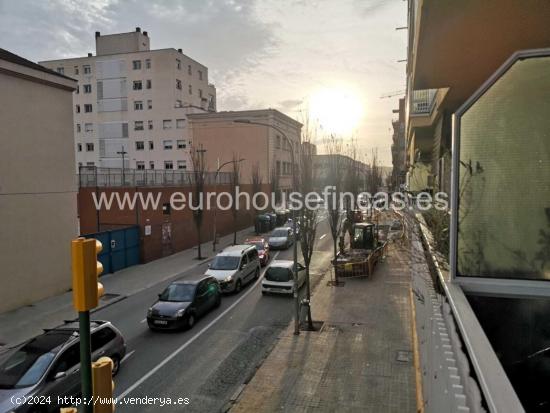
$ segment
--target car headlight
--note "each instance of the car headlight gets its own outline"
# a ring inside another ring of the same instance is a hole
[[[182,317],[185,313],[186,309],[181,309],[177,311],[175,315],[177,317]]]
[[[232,275],[227,276],[224,280],[226,282],[231,282],[232,280]]]
[[[150,309],[149,307],[147,311],[147,315],[148,317],[152,316],[152,315],[153,310],[151,306]]]

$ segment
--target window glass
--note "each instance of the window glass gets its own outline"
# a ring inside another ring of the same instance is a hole
[[[98,330],[91,334],[91,348],[93,352],[103,347],[116,338],[116,334],[110,327],[105,327]]]
[[[550,57],[519,60],[483,95],[460,118],[459,157],[459,185],[457,275],[487,277],[536,279],[550,279],[550,117],[548,113],[548,91],[550,87]]]
[[[79,362],[80,358],[79,351],[79,343],[77,343],[72,345],[67,349],[62,354],[57,361],[55,366],[53,370],[53,375],[59,372],[65,372],[71,369],[76,366]]]

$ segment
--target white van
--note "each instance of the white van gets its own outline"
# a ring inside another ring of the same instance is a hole
[[[225,248],[221,253],[217,254],[207,270],[206,275],[214,276],[219,282],[222,292],[240,292],[243,286],[252,281],[259,278],[260,272],[260,262],[257,249],[254,245],[236,245]]]
[[[293,261],[287,260],[274,260],[267,270],[262,281],[262,294],[272,293],[283,294],[293,294],[294,290],[294,280],[292,271],[293,265]],[[302,287],[306,280],[306,269],[302,264],[297,263],[298,272],[297,276],[298,280],[298,289]]]

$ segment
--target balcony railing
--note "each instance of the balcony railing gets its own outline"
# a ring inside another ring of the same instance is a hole
[[[411,100],[411,115],[427,115],[431,114],[436,102],[437,89],[428,89],[426,90],[418,90],[412,91]]]
[[[151,170],[129,169],[124,168],[124,173],[121,168],[108,168],[81,166],[77,177],[78,179],[79,187],[113,187],[128,186],[132,187],[171,186],[190,186],[194,180],[194,173],[189,171],[175,170]],[[218,185],[229,184],[231,179],[231,173],[227,172],[220,172],[218,178]],[[204,181],[205,185],[214,185],[216,179],[215,172],[205,172]]]

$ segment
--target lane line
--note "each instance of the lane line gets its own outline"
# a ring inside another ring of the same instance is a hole
[[[126,354],[124,358],[120,361],[121,364],[134,354],[136,351],[137,350],[132,350],[132,351]]]
[[[215,324],[255,290],[255,288],[261,281],[265,272],[269,266],[268,266],[262,271],[261,275],[255,283],[238,299],[196,334],[174,351],[163,360],[160,363],[141,378],[135,382],[117,397],[122,398],[126,397],[130,393],[142,384],[171,360],[196,340],[211,327]],[[279,255],[279,251],[273,255],[273,261]]]
[[[320,240],[321,240],[327,236],[326,232],[325,234],[321,235],[319,239]]]

